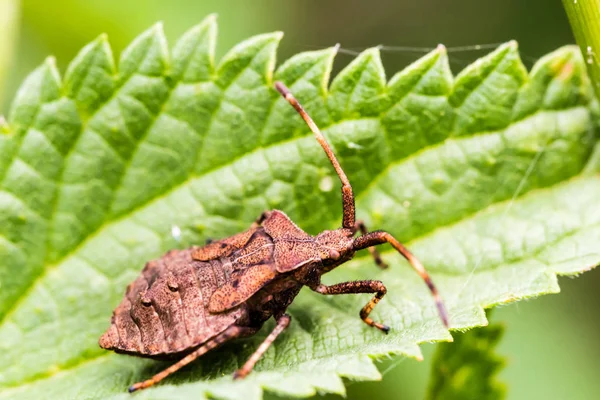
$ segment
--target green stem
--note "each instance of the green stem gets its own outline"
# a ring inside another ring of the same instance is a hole
[[[0,0],[0,115],[1,113],[5,79],[12,61],[14,55],[16,32],[19,20],[19,0]]]
[[[563,0],[563,4],[566,11],[576,40],[581,50],[587,65],[589,74],[597,97],[600,98],[600,0]]]

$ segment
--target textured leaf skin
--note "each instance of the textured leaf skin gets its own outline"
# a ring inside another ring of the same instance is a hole
[[[284,81],[300,99],[331,141],[356,191],[358,215],[373,229],[386,229],[408,244],[427,266],[448,305],[453,329],[464,329],[486,323],[483,307],[559,291],[556,274],[578,274],[600,263],[597,244],[600,240],[600,170],[596,104],[577,48],[567,46],[541,59],[528,75],[512,41],[453,76],[442,46],[387,80],[376,48],[362,53],[328,85],[335,49],[298,54],[275,69],[275,52],[281,33],[261,35],[240,43],[218,62],[214,61],[215,21],[211,16],[183,36],[169,51],[160,24],[139,36],[115,62],[105,36],[83,48],[61,79],[51,58],[30,75],[17,94],[0,142],[0,398],[128,398],[125,387],[162,369],[166,364],[101,351],[96,344],[127,284],[135,278],[145,263],[172,248],[182,248],[242,231],[265,209],[280,208],[310,234],[341,225],[340,192],[324,183],[336,178],[324,154],[293,109],[271,88],[275,78]],[[325,297],[304,290],[291,307],[292,324],[246,380],[232,383],[230,374],[249,355],[268,330],[215,351],[159,386],[138,394],[136,398],[190,398],[259,399],[264,389],[286,396],[309,396],[319,392],[345,393],[342,377],[359,380],[381,379],[371,359],[396,354],[420,358],[419,342],[449,340],[425,286],[398,256],[382,249],[391,269],[380,272],[366,254],[324,277],[325,284],[360,278],[382,279],[389,291],[373,315],[393,328],[387,336],[362,324],[357,314],[369,295]],[[172,235],[174,225],[181,229],[181,238]]]
[[[476,328],[465,333],[456,335],[454,343],[439,343],[434,356],[430,385],[428,395],[429,400],[441,399],[480,400],[500,400],[505,398],[506,388],[503,384],[495,380],[495,375],[505,366],[505,360],[494,352],[495,348],[503,335],[504,329],[501,325],[491,325],[484,328]]]

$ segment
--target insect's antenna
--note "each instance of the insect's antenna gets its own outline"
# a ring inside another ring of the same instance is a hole
[[[339,177],[342,184],[343,210],[343,228],[354,229],[355,223],[355,208],[353,191],[348,179],[341,167],[334,153],[326,139],[312,119],[286,86],[280,82],[276,82],[275,87],[281,94],[296,110],[301,116],[314,134],[317,140],[325,152]]]
[[[402,255],[425,282],[430,291],[443,323],[446,328],[448,327],[448,313],[439,293],[427,271],[419,259],[416,257],[405,247],[391,235],[388,233],[388,243]]]
[[[443,301],[441,298],[437,289],[426,270],[419,260],[405,247],[401,243],[394,239],[390,244],[407,259],[409,263],[424,281],[429,289],[434,299],[440,317],[445,327],[449,328],[448,314]]]
[[[447,312],[443,301],[437,289],[425,268],[417,258],[411,252],[389,233],[384,231],[373,231],[355,239],[353,247],[358,250],[370,247],[379,244],[388,243],[395,249],[408,261],[411,266],[419,275],[424,281],[428,287],[435,301],[439,314],[444,326],[448,327],[449,325]]]

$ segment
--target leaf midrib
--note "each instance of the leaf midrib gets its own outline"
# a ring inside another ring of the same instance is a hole
[[[284,140],[274,142],[267,146],[262,146],[250,152],[245,153],[225,164],[218,165],[204,172],[200,175],[191,175],[179,184],[160,195],[140,204],[134,208],[101,225],[77,245],[73,250],[66,254],[53,264],[45,266],[41,273],[36,277],[7,311],[4,317],[0,322],[0,327],[11,318],[14,313],[39,283],[50,272],[78,253],[85,245],[100,235],[111,226],[123,221],[146,207],[163,199],[195,180],[229,167],[244,158],[257,152],[302,140],[312,135],[308,134]],[[548,113],[565,112],[586,106],[578,105],[565,108],[549,110],[541,109],[518,120],[512,121],[502,130],[480,132],[458,138],[450,138],[393,161],[377,174],[365,188],[356,194],[356,201],[360,200],[378,181],[387,172],[396,165],[415,157],[422,153],[445,145],[448,140],[460,141],[479,136],[491,135],[506,131],[513,125],[534,117],[540,113],[544,112]],[[340,124],[354,121],[378,119],[374,117],[369,118],[347,119],[332,123],[323,128],[323,132]],[[504,200],[490,203],[487,207],[465,216],[461,219],[465,219]],[[525,193],[521,193],[518,198]]]
[[[7,309],[0,318],[0,326],[11,317],[14,311],[23,300],[43,277],[51,270],[62,263],[81,248],[90,240],[95,237],[109,225],[116,223],[152,203],[155,199],[159,201],[164,195],[146,201],[120,214],[112,214],[113,205],[122,183],[137,152],[155,123],[158,115],[164,112],[164,108],[174,92],[175,88],[183,82],[184,73],[176,77],[175,81],[165,83],[169,88],[169,92],[162,103],[158,113],[150,113],[153,117],[151,122],[146,128],[134,148],[129,159],[124,161],[123,171],[120,175],[120,179],[115,188],[110,188],[112,195],[111,202],[106,210],[109,219],[108,224],[104,222],[87,235],[74,249],[63,255],[53,263],[42,266],[40,273],[23,289],[20,296],[14,300],[13,306]],[[57,179],[53,182],[56,186],[56,194],[53,199],[52,210],[48,219],[42,218],[48,222],[48,230],[46,238],[46,249],[54,238],[56,209],[60,201],[63,184],[62,180],[71,154],[77,149],[77,145],[81,139],[82,135],[88,128],[89,123],[105,106],[118,97],[120,89],[135,76],[140,76],[164,79],[164,74],[160,76],[152,76],[141,73],[137,70],[128,75],[125,79],[120,79],[113,55],[110,51],[104,55],[109,59],[111,67],[109,75],[114,85],[113,91],[110,96],[100,103],[93,113],[84,115],[80,113],[81,121],[81,127],[71,146],[63,157],[63,163]],[[233,164],[238,160],[255,152],[252,151],[241,155],[227,164],[221,164],[202,172],[203,175],[194,175],[192,170],[188,178],[177,185],[171,187],[166,193],[170,193],[183,186],[192,179],[205,175],[217,170]],[[218,100],[220,105],[224,99],[225,91],[236,79],[241,73],[251,66],[253,60],[260,55],[264,48],[252,57],[244,68],[240,69],[229,81],[227,86],[220,87],[221,95]],[[103,49],[107,49],[107,37],[103,35],[97,39],[94,45],[90,50],[94,52],[93,59],[98,58]],[[73,101],[77,105],[74,97],[67,96],[65,92],[64,80],[61,82],[59,77],[59,92],[61,96],[51,102],[59,101],[66,98]],[[23,141],[19,140],[15,150],[13,158],[5,170],[6,172],[18,157]],[[260,139],[264,134],[264,129],[267,125],[268,119],[272,112],[275,101],[273,101],[267,115],[267,119],[261,130]],[[212,61],[210,66],[213,71],[218,71],[226,60],[225,56],[216,67]],[[47,61],[46,68],[57,74],[56,68],[52,62]],[[381,115],[401,101],[404,95],[384,110],[382,110]],[[311,68],[303,72],[296,80],[301,79],[313,69]],[[287,141],[277,141],[267,147],[273,147],[284,143]],[[171,64],[170,60],[166,60],[165,74],[168,74],[168,68]],[[217,76],[210,80],[197,82],[212,82],[217,83]],[[266,78],[268,85],[272,80],[272,72]],[[326,102],[329,93],[325,92],[322,96]],[[36,109],[36,115],[42,107],[44,103]],[[201,148],[205,142],[205,137],[202,137]],[[145,50],[144,61],[148,54],[148,49]],[[37,118],[32,118],[30,125],[34,123]],[[104,139],[101,134],[96,133],[103,141]],[[214,112],[210,121],[214,122]],[[337,123],[350,121],[343,119]],[[150,41],[154,41],[157,37],[153,36]],[[87,75],[90,71],[90,66],[86,70]],[[48,264],[48,251],[45,258]],[[421,78],[414,84],[416,85],[423,79]],[[151,42],[145,47],[150,48]],[[429,69],[434,68],[434,62]],[[384,91],[389,87],[384,85]],[[360,78],[364,77],[364,70]],[[197,134],[197,130],[191,129]],[[22,140],[23,135],[19,135]],[[270,70],[275,69],[271,66]],[[451,96],[447,93],[446,97]],[[186,85],[190,83],[185,81]],[[330,124],[329,127],[335,124]],[[27,204],[21,201],[25,205]]]
[[[81,361],[59,370],[40,374],[15,385],[7,386],[0,391],[4,394],[12,392],[17,392],[41,381],[49,379],[58,375],[69,374],[86,365],[101,361],[117,355],[107,352],[100,352],[96,356],[81,359]],[[537,250],[536,252],[521,259],[508,260],[511,263],[521,262],[527,260],[536,260],[543,264],[547,264],[540,260],[537,260],[537,256],[543,251],[564,239],[574,232],[567,232],[546,245]],[[542,188],[538,188],[524,194],[523,196],[533,196],[539,194],[539,192],[551,190],[555,185],[562,184],[580,179],[584,179],[587,177],[575,176],[570,179],[560,182],[548,187]],[[498,204],[505,203],[509,204],[514,200],[510,199],[496,203],[490,205],[484,209],[477,211],[475,214],[485,213],[489,208],[498,206]],[[319,356],[312,355],[309,361],[330,358],[331,354]],[[415,241],[424,239],[436,231],[434,231],[413,239],[409,244]],[[371,257],[367,254],[355,258],[355,262],[363,259]],[[441,275],[453,275],[444,270],[440,270],[435,273]],[[587,229],[600,226],[600,222],[584,227]],[[391,255],[396,253],[392,250],[381,253]],[[340,312],[347,311],[343,308],[335,308]],[[448,226],[437,228],[445,230]],[[347,355],[357,354],[356,353],[348,352]],[[331,306],[330,302],[326,302],[327,306]],[[375,357],[378,354],[368,354]],[[317,300],[322,297],[316,296]],[[479,268],[478,272],[482,271]]]
[[[4,393],[11,390],[16,391],[43,380],[49,379],[59,374],[63,374],[72,372],[85,365],[113,356],[114,354],[101,352],[97,356],[81,359],[81,361],[59,370],[40,374],[19,384],[5,387],[2,391]],[[569,232],[557,238],[551,243],[538,249],[534,254],[528,255],[521,259],[515,259],[509,261],[513,263],[536,259],[539,254],[559,241],[563,240],[574,232]],[[572,181],[586,178],[577,175],[569,179],[562,181],[548,187],[538,188],[523,194],[521,197],[535,195],[542,191],[552,190],[555,185],[563,184]],[[433,234],[440,229],[446,229],[450,226],[461,222],[460,221],[439,228],[415,238],[408,243],[409,245],[415,241],[420,241]],[[465,218],[469,218],[474,215],[484,213],[490,208],[495,207],[502,203],[512,203],[514,199],[510,199],[491,204],[485,208],[478,211]],[[454,275],[443,270],[437,270],[435,274],[442,275]],[[357,261],[370,257],[367,255],[363,255],[354,259]],[[386,251],[382,253],[392,255],[393,251]],[[585,227],[588,229],[600,224],[595,224]],[[331,355],[327,355],[320,358],[326,358],[331,357]],[[299,140],[302,138],[293,138],[292,140]],[[538,262],[548,265],[540,260]],[[338,311],[344,311],[342,308]],[[349,356],[354,353],[348,353]],[[477,272],[481,272],[480,268]]]

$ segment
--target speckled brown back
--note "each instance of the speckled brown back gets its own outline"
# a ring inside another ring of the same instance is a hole
[[[274,244],[273,257],[275,264],[276,270],[281,273],[289,272],[306,264],[313,262],[319,262],[321,258],[319,247],[314,238],[302,230],[284,213],[278,210],[273,210],[263,223],[265,232],[272,238]]]
[[[246,312],[240,308],[217,314],[210,313],[207,308],[211,297],[217,288],[227,282],[232,271],[225,266],[218,260],[203,261],[193,260],[192,254],[197,248],[183,250],[175,250],[168,253],[160,259],[149,262],[136,280],[128,286],[125,296],[113,314],[110,327],[100,340],[100,347],[121,352],[155,356],[181,352],[199,345],[232,325]]]
[[[247,323],[248,311],[242,304],[261,289],[280,278],[286,280],[285,274],[310,262],[320,262],[321,258],[315,239],[300,229],[282,211],[270,211],[261,226],[253,227],[246,231],[201,247],[195,247],[185,250],[173,250],[159,259],[147,263],[140,276],[129,286],[123,299],[114,312],[110,327],[99,341],[101,347],[119,352],[151,356],[179,353],[195,347],[235,324]]]

